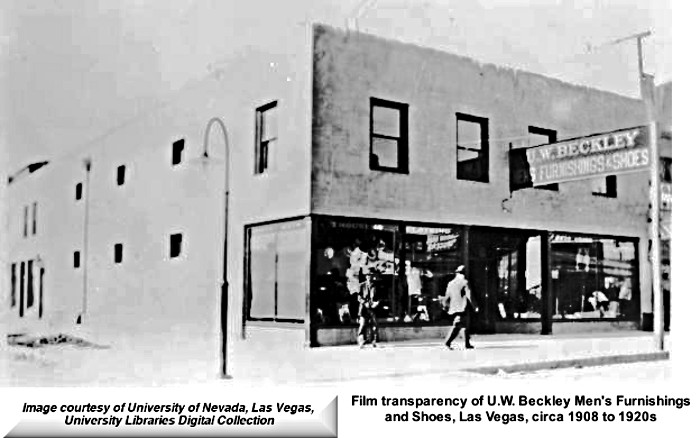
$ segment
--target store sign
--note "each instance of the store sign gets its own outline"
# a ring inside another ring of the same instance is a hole
[[[518,149],[510,151],[512,189],[530,187],[644,170],[650,166],[650,154],[648,140],[648,132],[646,127],[638,127],[583,137],[524,149]]]

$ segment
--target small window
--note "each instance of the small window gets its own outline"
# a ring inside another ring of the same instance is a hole
[[[457,113],[456,117],[457,125],[456,129],[457,179],[485,182],[489,181],[488,119],[464,114]]]
[[[27,286],[26,305],[27,310],[34,305],[34,279],[33,275],[34,261],[29,259],[27,262]]]
[[[660,178],[661,182],[672,183],[672,158],[668,157],[660,157]]]
[[[119,243],[114,245],[114,263],[117,264],[121,264],[123,260],[123,244]]]
[[[28,234],[28,222],[29,208],[28,206],[24,206],[23,213],[23,237],[27,238]]]
[[[25,262],[21,262],[20,266],[19,289],[19,316],[22,317],[24,316],[24,312],[25,306],[24,307],[25,297]]]
[[[408,174],[408,104],[395,102],[374,98],[370,98],[370,169],[375,170]]]
[[[75,200],[81,200],[82,198],[83,187],[82,183],[77,183],[75,187]]]
[[[17,285],[17,264],[12,262],[11,267],[11,307],[15,307],[17,304],[16,290],[17,288],[16,283]]]
[[[77,269],[78,268],[80,268],[81,261],[80,252],[81,251],[74,251],[73,256],[73,267]]]
[[[126,169],[125,165],[119,165],[117,169],[117,185],[121,186],[122,185],[124,184],[125,180]]]
[[[594,195],[614,198],[617,197],[617,178],[614,174],[609,176],[607,176],[593,179],[592,182],[593,188],[592,192]]]
[[[176,141],[172,145],[172,165],[175,166],[181,164],[185,145],[185,139],[181,139]]]
[[[180,256],[182,252],[183,236],[180,232],[176,234],[170,234],[170,243],[169,252],[170,258],[176,258]]]
[[[528,138],[530,147],[553,143],[557,142],[557,131],[533,126],[528,126]],[[559,185],[556,183],[535,187],[537,189],[541,189],[555,191],[559,191]]]
[[[266,172],[270,167],[271,154],[278,137],[277,128],[277,102],[275,101],[256,109],[256,139],[255,162],[254,174],[261,174]]]
[[[32,235],[36,235],[37,231],[37,210],[38,206],[36,201],[32,205]]]

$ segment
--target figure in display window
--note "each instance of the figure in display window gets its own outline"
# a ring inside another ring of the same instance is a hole
[[[350,265],[346,272],[346,276],[347,280],[346,285],[350,295],[349,306],[349,310],[350,316],[353,321],[356,321],[358,317],[359,305],[359,298],[361,290],[361,277],[366,269],[368,255],[360,247],[360,241],[356,239],[350,252],[349,257],[349,261]]]
[[[405,271],[408,293],[408,311],[405,318],[405,322],[419,321],[429,321],[429,317],[427,307],[423,301],[422,288],[422,277],[432,278],[433,274],[429,271],[412,264],[411,260],[406,260],[405,265]]]
[[[374,310],[378,304],[375,300],[375,280],[377,273],[375,269],[369,269],[361,285],[361,290],[358,296],[359,306],[358,344],[361,348],[370,343],[375,347],[378,340],[378,326]]]

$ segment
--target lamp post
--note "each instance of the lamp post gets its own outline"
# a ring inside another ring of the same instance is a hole
[[[8,176],[7,181],[8,185],[12,184],[15,180],[23,174],[28,173],[30,174],[49,164],[49,160],[44,160],[46,161],[41,161],[32,163],[25,166],[13,174]]]
[[[83,164],[85,171],[85,201],[83,220],[83,252],[82,256],[83,262],[82,275],[82,287],[83,291],[81,312],[76,319],[76,324],[84,324],[87,316],[88,294],[88,255],[89,233],[89,201],[90,173],[92,166],[92,161],[89,157],[83,159]]]
[[[229,296],[228,267],[228,245],[229,199],[230,188],[229,179],[230,166],[229,155],[230,153],[228,135],[226,128],[222,120],[217,117],[213,117],[207,124],[204,135],[203,154],[204,159],[209,158],[208,151],[209,134],[213,124],[218,124],[223,134],[225,149],[225,169],[224,192],[224,224],[223,247],[223,263],[220,301],[221,345],[221,362],[220,377],[224,379],[230,379],[231,377],[227,372],[228,307]]]

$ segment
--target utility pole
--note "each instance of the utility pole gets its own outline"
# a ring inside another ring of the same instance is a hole
[[[650,254],[652,269],[653,312],[654,316],[653,327],[656,346],[660,350],[664,351],[664,314],[663,293],[661,280],[660,221],[660,184],[659,161],[658,132],[656,119],[654,77],[644,73],[642,42],[644,38],[651,36],[651,30],[631,35],[609,42],[608,45],[614,45],[631,40],[636,40],[640,91],[641,98],[644,102],[649,133],[648,138],[651,158],[650,175],[650,204],[651,226],[650,237],[651,243]]]

